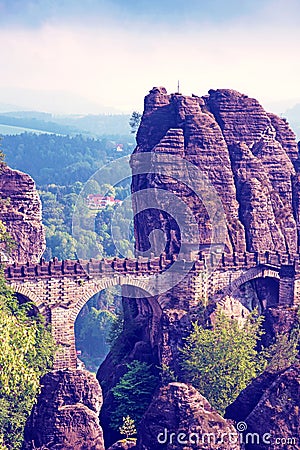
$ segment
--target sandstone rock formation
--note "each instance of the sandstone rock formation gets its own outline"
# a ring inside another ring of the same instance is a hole
[[[133,203],[137,252],[160,254],[163,248],[169,258],[178,254],[183,243],[190,252],[206,251],[213,241],[217,246],[223,243],[226,252],[265,251],[297,253],[300,227],[300,162],[294,134],[285,120],[266,112],[259,102],[233,90],[225,89],[212,90],[204,97],[168,94],[164,87],[152,88],[145,99],[144,112],[137,135],[137,146],[131,158]],[[158,365],[167,364],[178,374],[178,349],[197,314],[197,304],[192,304],[189,287],[184,279],[168,292],[160,294],[159,298],[129,299],[124,294],[125,314],[124,332],[119,339],[123,343],[127,332],[133,328],[137,331],[123,355],[117,362],[109,355],[96,376],[103,385],[104,403],[100,420],[109,435],[109,412],[112,407],[112,399],[110,391],[122,373],[122,364],[136,358]],[[279,289],[278,279],[266,277],[246,282],[227,299],[229,306],[223,305],[231,313],[252,309],[257,306],[265,313],[266,343],[270,343],[276,332],[289,331],[294,321],[295,311],[288,311],[284,308],[278,309]],[[184,229],[176,221],[177,213],[188,228]],[[223,228],[221,210],[224,210],[225,224]],[[159,159],[162,154],[168,155],[163,161]],[[194,222],[197,228],[196,239],[194,232]],[[157,230],[163,231],[163,240]],[[172,196],[180,201],[173,203]],[[187,168],[185,161],[193,165]],[[181,210],[182,203],[186,208]]]
[[[101,389],[97,381],[93,375],[86,371],[76,370],[66,370],[62,371],[54,371],[47,374],[41,379],[41,392],[28,420],[25,428],[23,450],[39,448],[73,450],[104,450],[103,436],[102,429],[99,423],[99,414],[102,403],[102,394]]]
[[[233,419],[237,422],[246,422],[245,436],[246,450],[274,450],[280,448],[300,449],[300,442],[299,438],[300,426],[300,418],[299,413],[300,401],[300,365],[297,363],[285,370],[277,373],[271,373],[265,372],[251,383],[227,409],[225,417]],[[246,433],[256,433],[259,437],[259,442],[255,441],[254,443],[248,439],[248,446],[246,439]],[[262,441],[265,435],[265,442]]]
[[[206,399],[194,388],[185,384],[173,382],[161,388],[154,398],[142,420],[139,430],[137,444],[137,450],[151,450],[160,448],[166,450],[182,448],[186,450],[201,449],[235,450],[240,448],[238,441],[238,434],[236,430],[230,422],[224,419],[214,410]]]
[[[145,109],[137,136],[137,146],[133,155],[147,153],[156,154],[165,153],[186,159],[207,175],[222,203],[226,219],[225,250],[229,252],[236,251],[261,251],[268,250],[297,252],[297,227],[299,216],[298,185],[295,180],[293,188],[292,182],[296,175],[298,159],[298,152],[295,135],[284,120],[272,114],[268,114],[257,101],[235,91],[227,89],[210,90],[209,95],[202,97],[174,94],[168,95],[164,88],[153,88],[145,99]],[[176,183],[171,170],[164,177],[140,173],[133,176],[132,189],[134,193],[150,188],[148,201],[151,205],[150,196],[155,196],[154,188],[166,190],[181,198],[189,207],[199,226],[199,240],[200,248],[205,248],[209,243],[213,232],[207,207],[207,199],[199,199],[182,182]],[[160,208],[141,211],[136,218],[137,225],[135,229],[138,250],[145,251],[149,249],[149,235],[154,229],[161,228],[165,234],[167,254],[177,253],[180,246],[180,231],[170,216],[164,212],[169,207],[160,197]],[[138,197],[134,202],[135,212],[142,210],[147,204],[147,198],[140,201]],[[132,157],[133,175],[139,166]],[[176,180],[182,180],[181,173]]]
[[[118,441],[110,447],[109,448],[108,450],[127,450],[132,449],[132,450],[136,449],[136,440],[131,439],[124,439],[119,441]]]
[[[42,255],[45,249],[45,234],[42,222],[41,202],[35,187],[35,183],[30,176],[21,172],[5,167],[0,171],[0,198],[3,199],[0,211],[0,219],[6,226],[7,230],[15,241],[16,245],[12,253],[11,257],[13,261],[24,263],[29,262],[38,262]]]
[[[126,363],[132,362],[135,359],[157,367],[160,365],[160,358],[159,353],[161,345],[161,332],[160,328],[161,324],[160,319],[161,313],[159,306],[153,302],[151,306],[151,299],[137,299],[123,297],[124,321],[124,330],[121,334],[114,347],[100,367],[97,373],[97,378],[101,385],[103,393],[104,401],[100,416],[100,421],[104,431],[105,442],[106,446],[111,446],[116,440],[120,438],[120,434],[110,427],[111,414],[115,407],[115,401],[112,393],[111,388],[117,384],[126,371]]]

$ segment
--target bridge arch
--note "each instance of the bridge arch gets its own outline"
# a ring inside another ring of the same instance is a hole
[[[38,309],[41,308],[43,302],[37,294],[31,289],[23,285],[15,284],[14,283],[10,285],[13,291],[17,294],[23,295],[23,296],[28,298],[28,299],[34,303],[34,304]]]
[[[113,286],[122,286],[126,285],[138,288],[145,292],[145,297],[151,297],[152,295],[149,291],[149,287],[146,279],[140,276],[136,277],[127,275],[123,276],[106,277],[98,280],[93,279],[92,281],[84,283],[81,291],[79,300],[77,301],[70,314],[70,319],[75,321],[79,313],[85,304],[96,294],[103,290]]]
[[[80,351],[81,356],[75,358],[79,368],[82,361],[94,371],[97,360],[99,358],[97,369],[102,364],[110,350],[109,346],[103,344],[102,333],[105,337],[105,331],[98,332],[98,344],[91,338],[86,337],[93,328],[93,318],[89,323],[89,329],[85,326],[83,334],[80,330],[83,330],[82,324],[87,311],[82,309],[91,301],[96,301],[92,298],[101,292],[114,286],[118,286],[123,289],[117,294],[123,299],[118,301],[118,308],[121,307],[123,314],[123,329],[120,341],[126,350],[130,354],[141,351],[141,344],[151,347],[152,353],[153,363],[156,367],[159,363],[159,352],[158,341],[160,337],[158,328],[162,315],[162,308],[157,297],[152,295],[151,288],[148,284],[146,277],[130,275],[121,275],[112,277],[106,277],[100,280],[95,279],[91,280],[85,280],[81,290],[78,294],[78,299],[76,303],[70,311],[68,320],[74,333],[74,351]],[[144,357],[149,359],[149,352],[144,351]],[[146,324],[151,323],[151,329],[149,333]],[[91,333],[90,336],[95,336],[95,333]],[[126,325],[125,317],[128,320]],[[99,326],[97,323],[97,330]],[[81,338],[85,335],[84,339]]]
[[[245,272],[240,275],[232,281],[231,281],[227,287],[222,290],[222,297],[230,295],[237,291],[241,286],[247,282],[260,278],[274,278],[280,281],[279,271],[270,268],[266,268],[261,266],[251,268]]]
[[[277,269],[261,265],[256,267],[253,267],[244,272],[240,274],[235,278],[230,280],[226,287],[218,291],[213,298],[214,302],[222,307],[224,307],[226,303],[227,305],[230,298],[232,299],[237,298],[242,305],[250,311],[254,308],[249,306],[249,304],[242,302],[238,295],[248,283],[256,283],[255,290],[258,290],[259,284],[259,280],[270,280],[271,285],[270,286],[271,291],[274,293],[277,287],[276,299],[278,304],[279,298],[279,285],[280,279],[279,268]],[[261,302],[259,309],[263,310],[266,306],[266,302],[262,301],[257,295],[259,301]],[[233,278],[235,275],[233,272],[232,274]],[[274,307],[274,304],[270,305]],[[252,289],[255,287],[253,285]],[[275,289],[274,284],[276,287]]]

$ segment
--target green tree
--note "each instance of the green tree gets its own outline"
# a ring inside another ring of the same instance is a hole
[[[159,367],[160,371],[161,383],[164,385],[166,385],[173,382],[177,382],[178,380],[178,378],[174,371],[167,364],[163,364],[161,365],[163,366]]]
[[[90,194],[99,194],[101,193],[101,189],[98,182],[96,180],[92,179],[91,179],[87,181],[84,186],[84,196],[88,196]]]
[[[51,331],[44,323],[44,318],[38,314],[36,309],[31,302],[19,303],[12,290],[6,283],[2,267],[0,264],[0,449],[8,448],[16,450],[20,448],[23,438],[23,431],[26,420],[31,410],[40,387],[39,383],[40,377],[52,368],[53,358],[55,347],[51,335]],[[12,242],[2,222],[0,222],[0,238],[1,248],[10,248]]]
[[[76,255],[77,243],[76,241],[69,233],[61,231],[57,231],[54,227],[46,227],[46,244],[48,249],[52,251],[49,253],[50,258],[54,256],[62,260],[67,259],[76,259]]]
[[[105,183],[101,185],[99,189],[101,194],[106,196],[110,196],[114,198],[115,198],[116,194],[116,190],[115,187],[110,184],[106,183]]]
[[[134,111],[131,116],[129,122],[129,124],[131,129],[131,133],[134,134],[136,133],[140,124],[141,119],[142,115],[142,114],[136,111]]]
[[[123,417],[123,424],[120,428],[119,426],[119,430],[122,435],[126,435],[126,439],[130,436],[135,435],[137,432],[135,426],[134,420],[129,417],[131,416],[127,415],[126,417]]]
[[[114,347],[117,341],[123,330],[124,324],[124,316],[123,309],[121,309],[117,311],[111,323],[107,338],[107,342],[110,348]]]
[[[153,372],[152,367],[144,362],[135,360],[131,363],[127,364],[127,371],[112,390],[113,395],[116,402],[116,406],[111,416],[111,427],[118,430],[124,417],[129,415],[138,425],[145,411],[149,405],[154,391],[158,384],[158,377]]]
[[[100,241],[99,236],[95,232],[87,230],[83,230],[77,241],[76,246],[76,253],[78,258],[87,260],[91,258],[101,259],[103,254],[103,246]]]
[[[264,350],[265,357],[268,361],[267,370],[273,372],[280,371],[290,367],[293,363],[297,361],[299,353],[300,335],[300,307],[297,316],[296,321],[292,329],[289,333],[281,333],[276,336],[274,343]]]
[[[8,256],[15,245],[14,241],[6,230],[6,228],[2,221],[0,221],[0,261],[1,263],[1,258],[4,257],[4,259]]]
[[[22,441],[25,422],[32,408],[36,396],[39,391],[39,380],[42,375],[51,369],[54,350],[54,346],[49,329],[45,326],[43,318],[35,312],[32,304],[28,302],[20,306],[12,291],[6,284],[2,272],[0,278],[0,398],[0,428],[3,442],[8,448],[19,449]]]
[[[97,310],[96,308],[92,307],[84,316],[80,318],[76,324],[76,334],[78,347],[84,350],[88,355],[93,357],[102,356],[102,359],[108,353],[109,349],[107,341],[109,330],[116,316],[111,311],[104,309]]]
[[[259,355],[256,349],[256,345],[262,334],[261,325],[263,318],[251,314],[243,325],[221,312],[217,312],[215,325],[213,329],[206,329],[196,323],[193,324],[193,329],[181,351],[182,355],[182,365],[185,381],[192,383],[208,400],[219,412],[223,413],[227,405],[232,402],[254,377],[263,371],[266,366],[266,359]]]

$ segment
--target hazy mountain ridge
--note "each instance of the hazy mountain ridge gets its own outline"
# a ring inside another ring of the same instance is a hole
[[[287,109],[284,115],[286,117],[297,137],[300,141],[300,103],[296,103],[292,108]]]
[[[31,111],[14,111],[0,114],[0,124],[37,130],[59,134],[72,135],[81,134],[96,137],[107,135],[130,135],[130,129],[128,124],[130,115],[125,114],[71,115],[54,115],[50,113]]]

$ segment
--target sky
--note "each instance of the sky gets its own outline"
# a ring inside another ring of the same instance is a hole
[[[75,114],[142,111],[144,97],[153,86],[165,86],[169,93],[176,91],[178,79],[182,94],[205,95],[209,89],[224,88],[235,89],[259,100],[268,110],[279,113],[300,102],[300,60],[299,55],[300,33],[300,0],[294,0],[69,0],[0,0],[0,109],[29,109],[62,114]]]

